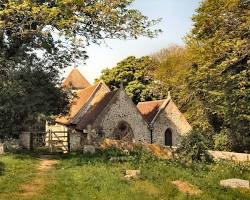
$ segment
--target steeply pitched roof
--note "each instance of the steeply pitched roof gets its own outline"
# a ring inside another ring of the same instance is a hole
[[[77,91],[76,97],[74,98],[68,115],[66,116],[58,117],[56,120],[56,122],[64,124],[69,124],[70,120],[75,116],[88,100],[91,96],[97,87],[98,87],[99,83],[98,83],[94,85],[81,90]]]
[[[90,106],[84,115],[83,115],[76,128],[81,130],[85,128],[88,124],[92,124],[98,116],[104,109],[115,95],[116,94],[118,90],[116,90],[109,92],[104,94],[104,93],[99,96],[92,101]]]
[[[153,101],[141,102],[137,104],[137,107],[141,113],[144,119],[149,123],[151,123],[155,116],[158,112],[160,108],[163,104],[165,100],[155,100],[157,101]]]
[[[64,80],[62,85],[65,87],[71,88],[74,89],[84,89],[90,86],[91,86],[91,85],[79,71],[77,68],[74,68],[70,73],[66,79]]]
[[[146,121],[147,121],[150,126],[154,126],[155,123],[161,114],[163,112],[164,112],[166,117],[171,121],[173,125],[177,127],[181,134],[184,134],[190,131],[192,128],[190,125],[187,121],[184,115],[183,115],[175,104],[172,100],[170,94],[169,94],[167,99],[163,100],[144,102],[140,102],[137,106],[137,107]]]

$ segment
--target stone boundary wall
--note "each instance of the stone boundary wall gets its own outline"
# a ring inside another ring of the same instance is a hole
[[[250,154],[242,153],[229,152],[223,151],[216,151],[208,150],[208,152],[214,159],[215,160],[228,160],[239,161],[243,161],[247,162],[246,161],[250,162]]]

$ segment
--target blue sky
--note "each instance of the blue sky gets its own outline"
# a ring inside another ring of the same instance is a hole
[[[121,40],[106,40],[106,44],[103,44],[100,46],[92,44],[86,49],[89,57],[85,64],[81,63],[77,63],[78,68],[87,79],[91,82],[93,82],[95,78],[99,77],[102,69],[109,67],[114,67],[116,63],[129,56],[133,55],[138,57],[145,55],[149,55],[155,52],[172,44],[177,44],[182,45],[185,34],[190,31],[192,27],[192,23],[191,18],[194,13],[196,8],[198,8],[200,0],[135,0],[133,7],[141,11],[145,15],[152,19],[158,18],[162,18],[162,21],[155,27],[162,29],[163,33],[156,38],[152,39],[144,38],[140,38],[137,40],[131,40],[127,41]],[[72,68],[72,66],[65,69],[65,76],[69,73]]]

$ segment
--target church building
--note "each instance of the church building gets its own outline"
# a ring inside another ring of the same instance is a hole
[[[70,73],[63,83],[63,86],[73,89],[76,93],[76,97],[74,98],[68,115],[57,117],[54,123],[46,123],[46,131],[66,131],[69,129],[80,135],[82,146],[87,142],[87,136],[89,132],[96,134],[96,140],[106,138],[118,140],[124,140],[134,142],[151,143],[155,143],[168,146],[175,146],[179,144],[181,135],[187,134],[191,129],[191,127],[183,115],[179,110],[171,98],[170,93],[167,99],[163,100],[145,102],[141,102],[136,106],[131,99],[126,93],[122,86],[118,89],[111,91],[107,85],[102,81],[93,85],[90,84],[78,70],[76,67]]]

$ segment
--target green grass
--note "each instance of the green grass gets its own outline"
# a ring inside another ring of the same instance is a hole
[[[35,167],[37,163],[37,159],[29,155],[21,154],[12,155],[14,154],[7,154],[9,155],[0,156],[0,162],[3,163],[4,167],[3,173],[0,177],[0,199],[12,199],[15,197],[16,193],[20,191],[20,187],[19,187],[22,183],[26,183],[33,180],[32,179],[35,171]]]
[[[103,200],[132,200],[187,199],[201,199],[208,200],[212,199],[227,200],[237,199],[242,200],[250,199],[250,192],[245,190],[224,188],[219,186],[220,179],[235,178],[240,178],[250,180],[250,169],[249,165],[229,162],[214,163],[209,165],[199,164],[193,164],[189,166],[183,165],[176,161],[157,160],[147,155],[135,154],[127,159],[130,159],[125,162],[110,162],[107,158],[111,155],[116,155],[115,151],[114,152],[99,153],[93,156],[72,154],[67,156],[61,157],[56,168],[45,175],[46,184],[42,193],[32,199],[46,199],[51,200],[56,199],[90,200],[94,199]],[[19,199],[14,194],[18,190],[18,186],[24,182],[31,181],[37,160],[28,156],[19,157],[14,155],[6,155],[1,159],[6,165],[6,170],[4,175],[0,177],[0,199],[3,191],[5,195],[5,199]],[[181,180],[186,181],[198,187],[203,193],[195,196],[189,196],[177,190],[170,181]],[[140,169],[142,174],[138,180],[134,180],[128,181],[124,179],[124,173],[126,169]]]

